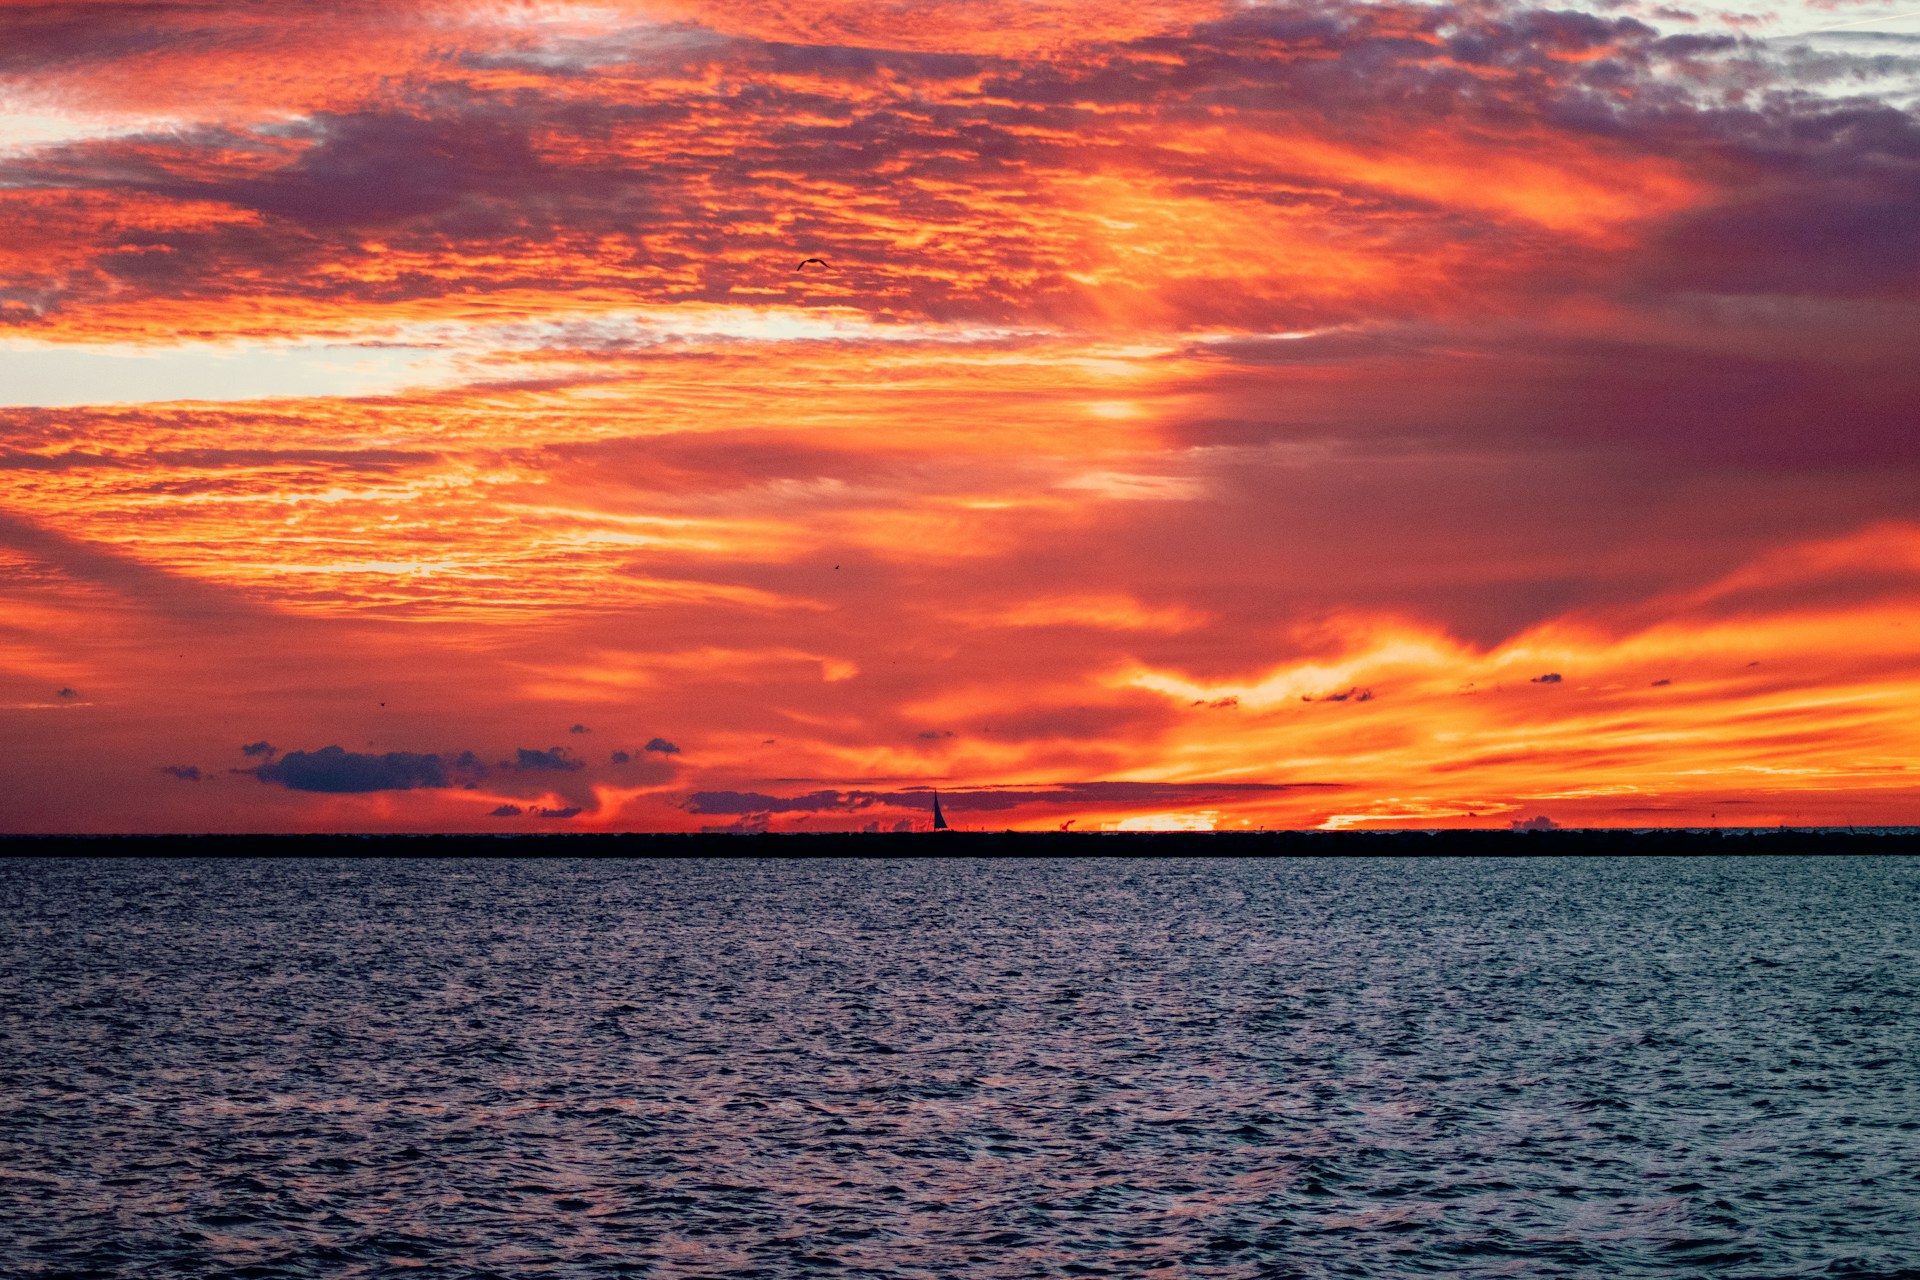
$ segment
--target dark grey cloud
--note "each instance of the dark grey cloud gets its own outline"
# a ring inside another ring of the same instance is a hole
[[[522,807],[514,804],[502,804],[489,811],[489,816],[498,817],[510,817],[519,816],[525,812]]]
[[[56,696],[62,699],[72,700],[79,697],[77,691],[70,687],[63,687],[57,692]]]
[[[181,780],[197,782],[202,780],[202,774],[198,766],[188,765],[160,766],[159,771],[173,776]]]
[[[611,753],[610,760],[612,764],[619,765],[623,765],[629,763],[631,757],[627,751],[615,751]]]
[[[1920,116],[1884,103],[1855,100],[1830,103],[1789,99],[1769,109],[1717,118],[1719,148],[1754,172],[1754,180],[1731,189],[1722,200],[1674,218],[1657,242],[1649,276],[1663,288],[1704,288],[1737,293],[1909,297],[1920,280],[1920,263],[1911,248],[1920,238]]]
[[[276,783],[292,790],[328,793],[350,793],[447,787],[453,784],[448,762],[439,755],[399,752],[376,754],[349,752],[334,744],[312,752],[292,750],[278,761],[260,766],[255,772],[262,781]]]
[[[0,4],[0,73],[25,77],[82,68],[95,77],[121,75],[110,67],[111,63],[132,61],[134,77],[150,73],[144,63],[167,54],[203,55],[218,50],[252,53],[297,49],[303,39],[330,38],[352,41],[348,33],[367,20],[390,26],[422,11],[419,7],[357,0],[275,0],[272,21],[260,22],[258,11],[233,0],[90,0],[78,5],[47,0]]]
[[[0,5],[0,71],[30,74],[72,63],[128,58],[161,51],[180,35],[172,20],[185,6],[165,3],[121,3],[105,0],[80,7],[55,2]]]
[[[1266,4],[1134,42],[1086,45],[1073,57],[1021,60],[750,40],[690,29],[491,51],[449,49],[444,74],[401,87],[375,108],[317,113],[255,131],[206,129],[40,149],[6,164],[8,185],[145,193],[222,202],[265,215],[257,226],[120,226],[112,251],[97,259],[98,297],[124,288],[196,292],[270,277],[279,290],[387,297],[436,292],[448,286],[431,272],[401,280],[305,266],[334,263],[361,227],[429,253],[456,244],[488,243],[501,265],[489,282],[512,285],[517,249],[575,236],[632,242],[632,262],[604,264],[623,284],[662,297],[729,297],[736,285],[765,286],[744,228],[774,221],[783,229],[760,243],[771,255],[798,238],[836,263],[836,302],[947,319],[1046,313],[1070,317],[1086,298],[1045,252],[1012,229],[968,248],[1019,287],[927,274],[874,273],[875,225],[783,198],[789,183],[831,181],[898,222],[952,225],[961,203],[942,192],[1036,173],[1104,168],[1122,150],[1155,178],[1200,193],[1243,184],[1215,156],[1158,152],[1113,132],[1114,120],[1234,121],[1389,146],[1409,129],[1554,131],[1603,137],[1632,151],[1753,176],[1717,207],[1678,218],[1641,267],[1656,287],[1886,293],[1911,283],[1914,180],[1907,137],[1916,122],[1899,108],[1811,93],[1804,77],[1886,76],[1887,60],[1727,36],[1667,36],[1632,18],[1516,5]],[[80,43],[96,7],[101,31],[146,40],[144,12],[236,31],[258,24],[221,5],[90,5],[85,23],[53,5],[8,9],[27,48]],[[1268,194],[1328,209],[1458,218],[1454,239],[1504,235],[1498,226],[1430,200],[1368,188],[1358,176],[1329,193],[1322,177],[1282,175]],[[695,144],[711,109],[710,89],[638,101],[585,91],[598,72],[621,64],[662,84],[728,84],[728,110],[739,125],[721,150]],[[1220,282],[1197,282],[1190,303],[1211,324],[1273,320],[1273,305]],[[40,295],[84,286],[0,280],[34,316],[58,304]],[[1547,291],[1588,275],[1592,255],[1572,250],[1564,270],[1521,273]],[[690,145],[634,164],[620,158],[632,136],[686,138]],[[1354,319],[1373,309],[1295,303],[1294,321]],[[459,69],[514,68],[512,88],[457,83]]]
[[[688,812],[710,815],[739,815],[798,812],[818,812],[863,807],[854,797],[859,793],[843,793],[836,791],[820,791],[793,797],[779,797],[755,792],[703,791],[692,794],[688,806]]]
[[[277,749],[269,742],[265,739],[240,746],[240,750],[246,757],[257,757],[264,758],[270,762],[277,754]]]
[[[297,128],[312,143],[293,165],[267,175],[226,182],[158,182],[155,191],[189,199],[218,199],[309,227],[377,226],[448,211],[468,196],[527,196],[548,171],[531,146],[528,116],[505,110],[476,109],[466,102],[425,102],[420,113],[386,110],[314,114]]]
[[[662,754],[680,754],[680,748],[672,742],[656,736],[645,745],[644,750],[648,752]]]
[[[557,746],[545,750],[517,748],[517,758],[512,767],[525,771],[574,771],[584,767],[584,762],[574,758],[566,748]]]
[[[1513,114],[1523,102],[1534,108],[1582,106],[1602,120],[1619,110],[1607,100],[1625,81],[1671,60],[1738,47],[1736,39],[1671,46],[1652,28],[1633,19],[1529,8],[1457,5],[1389,6],[1331,3],[1254,5],[1183,32],[1152,36],[1107,48],[1106,56],[1039,63],[987,81],[987,93],[1024,105],[1095,103],[1112,106],[1148,103],[1170,111],[1260,110],[1318,114],[1333,126],[1374,115],[1383,107],[1407,119],[1478,110]]]
[[[1563,682],[1563,676],[1555,671],[1531,678],[1530,682],[1540,684],[1556,684]]]
[[[578,805],[558,808],[535,808],[531,814],[536,817],[554,819],[568,819],[576,816],[583,811]]]
[[[572,734],[587,734],[591,732],[589,728],[583,724],[577,723],[570,727],[569,732]]]

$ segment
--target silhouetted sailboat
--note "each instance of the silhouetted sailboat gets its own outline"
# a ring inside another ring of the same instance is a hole
[[[946,830],[951,828],[944,818],[940,805],[937,789],[933,793],[932,830]]]

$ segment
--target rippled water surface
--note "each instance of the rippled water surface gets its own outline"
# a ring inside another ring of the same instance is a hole
[[[0,1269],[5,1276],[700,1276],[1920,1276],[1920,862],[1897,859],[1617,861],[807,862],[8,861],[0,872]]]

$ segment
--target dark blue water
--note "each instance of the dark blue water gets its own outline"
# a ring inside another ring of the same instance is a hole
[[[14,862],[0,864],[0,1270],[4,1276],[913,1277],[1920,1276],[1920,860],[988,862]]]

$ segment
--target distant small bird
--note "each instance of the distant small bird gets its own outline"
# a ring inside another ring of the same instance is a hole
[[[809,257],[801,261],[795,269],[797,271],[801,271],[811,264],[817,264],[823,269],[828,269],[828,265],[823,259],[816,257]]]

